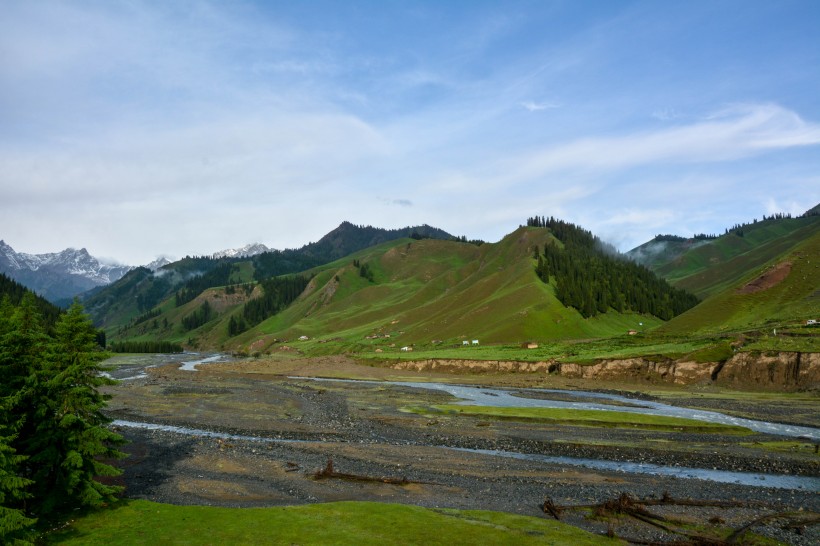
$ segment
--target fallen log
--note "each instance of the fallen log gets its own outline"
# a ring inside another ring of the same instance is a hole
[[[409,480],[405,477],[398,478],[388,477],[376,477],[337,472],[334,468],[332,459],[328,459],[326,467],[318,470],[314,473],[313,478],[318,480],[331,478],[355,481],[382,483],[394,485],[407,485],[412,483],[438,485],[434,482],[416,481]]]

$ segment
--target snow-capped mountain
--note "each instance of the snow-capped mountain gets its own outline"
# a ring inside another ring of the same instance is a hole
[[[17,252],[9,245],[0,239],[0,271],[48,299],[54,302],[70,298],[95,287],[109,284],[119,279],[133,267],[123,265],[102,263],[84,248],[80,250],[69,248],[57,253],[35,254]]]
[[[158,271],[160,269],[164,266],[172,263],[170,260],[163,256],[161,256],[156,259],[150,263],[144,266],[154,272]]]
[[[228,249],[217,252],[212,255],[214,259],[226,258],[249,257],[264,253],[265,252],[269,252],[271,249],[260,243],[252,243],[236,249]]]

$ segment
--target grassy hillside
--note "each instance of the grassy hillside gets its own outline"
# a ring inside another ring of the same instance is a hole
[[[733,230],[715,239],[664,240],[661,236],[627,253],[633,258],[644,264],[679,288],[683,288],[703,298],[714,295],[734,285],[751,271],[781,256],[820,231],[820,216],[770,219],[751,223],[738,230]]]
[[[548,230],[539,228],[520,228],[498,243],[478,246],[454,241],[404,239],[371,248],[312,271],[315,276],[302,296],[289,308],[229,342],[228,346],[258,351],[267,349],[275,339],[295,340],[301,336],[322,340],[335,339],[334,349],[346,343],[350,350],[409,345],[452,345],[476,338],[482,343],[515,342],[529,340],[573,339],[621,335],[642,322],[647,326],[660,324],[656,318],[611,312],[586,320],[574,309],[564,307],[555,297],[553,286],[542,282],[535,274],[532,247],[542,246],[552,237]],[[372,281],[361,276],[354,260],[372,271]]]
[[[425,225],[389,230],[367,226],[356,226],[348,222],[343,223],[315,243],[308,244],[299,249],[273,250],[248,258],[187,257],[165,266],[155,273],[143,267],[133,270],[115,283],[87,294],[83,303],[96,324],[115,336],[120,329],[128,326],[172,295],[179,294],[181,301],[186,302],[202,293],[205,289],[299,272],[338,259],[351,253],[380,243],[406,237],[453,239],[447,232]]]
[[[746,262],[741,256],[727,262],[733,267],[731,273],[721,275],[720,291],[689,311],[673,319],[659,329],[662,333],[685,334],[696,332],[741,330],[756,327],[765,327],[814,318],[820,308],[820,231],[816,222],[793,231],[785,238],[789,240],[803,240],[784,253],[776,253],[781,244],[762,245],[766,250],[747,254]],[[762,260],[769,252],[777,256],[751,269],[747,266],[754,260]],[[739,279],[732,282],[726,280],[734,277]],[[811,230],[807,237],[806,230]]]

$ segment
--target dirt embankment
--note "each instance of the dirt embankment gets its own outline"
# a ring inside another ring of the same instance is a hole
[[[745,352],[736,354],[726,361],[701,363],[692,361],[667,359],[661,360],[640,357],[624,359],[604,359],[591,364],[565,363],[551,360],[535,362],[458,360],[452,359],[428,359],[395,363],[394,369],[456,373],[542,373],[555,374],[569,378],[638,382],[670,383],[681,385],[688,385],[707,382],[737,388],[792,390],[807,390],[820,388],[820,353],[781,352],[768,354]]]
[[[717,384],[731,387],[749,385],[765,388],[805,389],[820,389],[820,353],[781,352],[768,354],[764,353],[743,353],[736,354],[724,364],[717,375]]]
[[[791,262],[783,262],[773,267],[766,271],[758,277],[737,290],[737,294],[751,294],[774,287],[785,279],[789,275],[792,266]]]

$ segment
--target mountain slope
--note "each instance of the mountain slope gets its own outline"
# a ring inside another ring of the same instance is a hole
[[[660,236],[628,252],[627,256],[643,264],[676,286],[687,290],[701,297],[714,295],[732,286],[750,272],[794,248],[820,231],[820,216],[804,216],[796,218],[773,218],[754,222],[728,230],[721,237],[695,238],[688,239],[670,236]]]
[[[173,263],[164,265],[153,273],[146,268],[138,268],[115,283],[89,294],[84,303],[95,324],[109,330],[126,326],[136,318],[149,311],[156,305],[178,292],[182,293],[184,302],[190,301],[208,288],[248,282],[254,279],[258,281],[275,276],[303,271],[329,262],[372,245],[373,241],[382,242],[408,236],[414,233],[427,237],[453,238],[444,231],[428,226],[418,226],[392,230],[352,225],[348,222],[344,222],[317,242],[306,245],[299,249],[272,250],[246,258],[238,257],[188,257]]]
[[[4,274],[0,273],[0,302],[7,300],[13,306],[19,305],[25,294],[32,291],[23,285],[15,281]],[[41,315],[44,325],[47,329],[51,329],[54,325],[62,312],[62,310],[47,300],[35,294],[35,304]]]
[[[434,240],[400,240],[370,248],[312,271],[314,277],[300,298],[284,311],[232,340],[222,339],[228,346],[256,351],[265,349],[276,339],[294,339],[304,335],[313,338],[340,338],[348,343],[382,345],[393,343],[404,345],[442,342],[452,344],[477,338],[483,343],[594,337],[622,335],[642,322],[648,326],[661,323],[657,318],[611,311],[586,320],[574,309],[565,307],[556,299],[553,285],[542,282],[535,273],[532,248],[553,239],[547,229],[521,227],[498,243],[478,246],[462,242]],[[373,280],[361,275],[365,265]]]
[[[658,331],[673,334],[687,334],[712,331],[728,331],[764,327],[806,319],[817,319],[820,308],[820,230],[815,229],[812,234],[786,252],[763,264],[749,270],[737,281],[704,301],[700,305],[668,322]]]
[[[408,227],[390,230],[368,226],[357,226],[349,222],[342,222],[339,226],[324,236],[315,243],[310,243],[301,249],[307,255],[335,260],[349,255],[359,250],[377,245],[389,241],[409,237],[415,234],[420,237],[448,240],[454,237],[443,230],[426,225]]]

